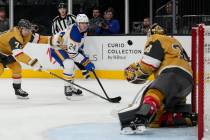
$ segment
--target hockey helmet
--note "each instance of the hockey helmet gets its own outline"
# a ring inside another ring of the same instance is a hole
[[[77,24],[82,23],[89,23],[89,19],[86,14],[78,14],[75,21],[76,21]]]
[[[20,19],[20,21],[18,23],[18,27],[23,27],[27,29],[31,29],[32,27],[32,25],[29,20],[24,19]]]
[[[148,31],[148,36],[155,34],[159,34],[164,35],[166,32],[166,30],[158,24],[157,23],[153,23],[155,24],[151,25],[150,29]]]
[[[59,2],[58,9],[61,8],[66,8],[67,10],[67,5],[65,3],[61,2],[60,4]]]

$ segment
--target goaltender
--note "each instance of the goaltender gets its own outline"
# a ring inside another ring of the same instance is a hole
[[[167,36],[165,32],[164,28],[157,24],[153,24],[148,32],[148,39],[145,46],[144,53],[142,58],[139,62],[131,64],[130,66],[125,69],[125,76],[128,81],[132,83],[139,84],[144,83],[151,74],[155,74],[155,80],[144,90],[142,94],[142,98],[136,98],[132,105],[127,108],[120,111],[119,114],[119,118],[121,123],[122,129],[125,133],[132,133],[136,131],[141,131],[142,126],[152,127],[173,126],[191,126],[196,125],[196,114],[191,113],[191,105],[188,105],[185,103],[187,95],[191,93],[193,86],[192,72],[191,67],[189,63],[189,58],[186,53],[182,46],[175,38]]]

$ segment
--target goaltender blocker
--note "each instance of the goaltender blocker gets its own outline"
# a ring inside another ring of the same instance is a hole
[[[139,84],[144,83],[152,72],[155,76],[155,80],[144,90],[143,94],[142,99],[138,99],[139,101],[134,102],[139,104],[133,104],[132,106],[122,110],[119,113],[119,118],[121,123],[122,129],[126,130],[137,131],[138,133],[138,128],[142,128],[141,126],[155,127],[168,126],[191,126],[196,125],[196,115],[191,112],[191,107],[186,105],[186,96],[192,91],[193,85],[192,72],[191,68],[189,64],[189,59],[185,51],[180,44],[175,38],[169,37],[165,34],[165,30],[157,24],[153,24],[148,32],[149,37],[146,43],[143,56],[139,62],[131,64],[130,66],[125,69],[125,76],[128,81],[132,83]]]
[[[41,70],[42,66],[39,63],[37,59],[33,59],[29,56],[23,52],[23,49],[28,42],[35,43],[43,43],[47,44],[48,42],[48,36],[42,36],[38,34],[32,34],[31,30],[32,28],[31,24],[28,20],[22,19],[18,22],[18,26],[14,27],[11,29],[5,32],[0,35],[0,75],[1,75],[6,67],[12,70],[13,86],[13,87],[18,98],[27,98],[28,94],[28,93],[22,90],[21,87],[21,73],[22,69],[20,64],[19,62],[25,63],[26,64],[30,66],[36,70]]]

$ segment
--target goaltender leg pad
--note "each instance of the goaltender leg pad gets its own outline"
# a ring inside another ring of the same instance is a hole
[[[143,101],[142,97],[143,97],[146,92],[148,88],[151,83],[152,82],[147,82],[143,88],[139,91],[132,102],[132,104],[131,104],[126,108],[123,109],[118,112],[118,114],[122,129],[123,128],[129,126],[131,121],[134,121],[136,118],[136,113],[138,112]]]
[[[174,72],[168,72],[166,73],[161,73],[150,86],[149,88],[152,89],[157,89],[164,94],[165,98],[164,102],[165,108],[170,108],[176,105],[177,104],[187,96],[192,90],[193,85],[192,84],[188,79]]]
[[[177,105],[172,108],[167,108],[165,109],[167,113],[168,112],[172,112],[177,113],[175,112],[188,113],[192,113],[192,105],[190,104],[179,104]]]

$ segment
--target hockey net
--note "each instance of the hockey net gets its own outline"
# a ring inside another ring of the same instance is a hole
[[[193,110],[194,112],[198,112],[198,140],[210,140],[210,26],[206,26],[202,24],[201,24],[197,27],[193,27],[192,30],[192,65],[194,81],[194,90],[192,96],[192,102]]]

